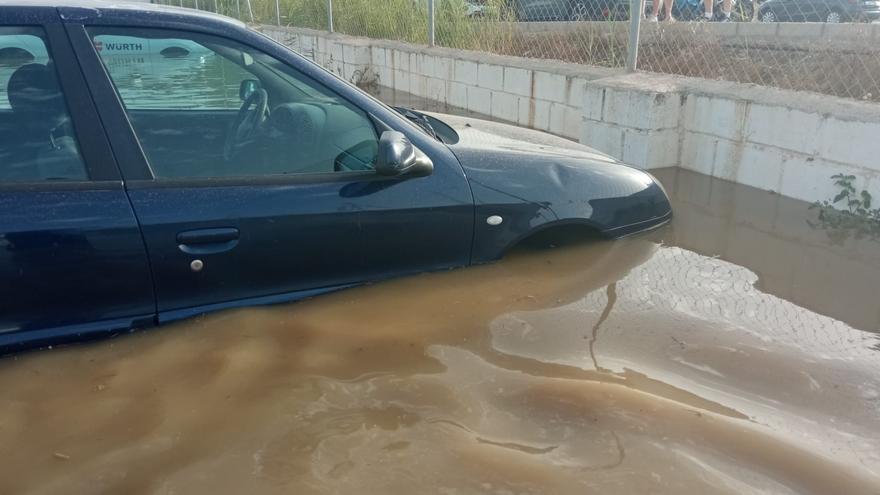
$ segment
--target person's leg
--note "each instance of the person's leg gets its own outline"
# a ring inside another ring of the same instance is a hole
[[[668,23],[675,20],[672,15],[672,11],[674,2],[674,0],[665,0],[665,19]]]
[[[652,7],[652,13],[648,20],[652,22],[656,22],[658,20],[658,16],[660,9],[664,4],[664,0],[654,0]]]
[[[704,19],[710,19],[714,16],[713,15],[714,0],[705,0],[703,1],[704,7]]]

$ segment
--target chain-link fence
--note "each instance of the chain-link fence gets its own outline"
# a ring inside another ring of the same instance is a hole
[[[163,3],[214,11],[250,22],[312,28],[354,35],[532,58],[557,60],[595,66],[633,69],[810,91],[862,100],[880,101],[880,12],[880,0],[162,0]],[[630,15],[633,4],[640,13],[634,20]]]

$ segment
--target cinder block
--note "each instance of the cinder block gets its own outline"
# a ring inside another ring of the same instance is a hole
[[[440,55],[426,58],[426,65],[425,69],[427,74],[436,78],[448,80],[452,79],[452,73],[453,59]]]
[[[846,121],[828,117],[821,122],[818,140],[819,153],[822,157],[873,170],[880,171],[880,123],[873,122]]]
[[[491,116],[508,122],[517,123],[518,119],[519,102],[517,96],[498,91],[494,91],[491,96]]]
[[[430,77],[427,80],[427,95],[425,96],[433,100],[445,103],[447,102],[447,80]]]
[[[474,86],[467,86],[467,110],[485,115],[490,115],[491,111],[491,91],[487,89]]]
[[[624,130],[618,125],[592,121],[586,121],[582,127],[580,142],[597,150],[607,154],[619,160],[623,159],[623,150]]]
[[[567,104],[574,107],[583,107],[584,102],[587,80],[582,78],[573,77],[569,79],[568,93]]]
[[[741,141],[733,141],[719,138],[715,142],[715,147],[713,165],[713,176],[724,180],[735,181],[738,173],[742,158],[743,146]]]
[[[447,85],[447,104],[463,109],[467,109],[467,85],[451,81]]]
[[[734,180],[738,183],[769,191],[780,192],[783,169],[783,160],[778,149],[752,144],[745,144],[742,149],[741,158],[736,176]]]
[[[374,47],[371,51],[371,62],[374,68],[386,66],[386,49],[379,47]]]
[[[333,42],[329,44],[329,50],[330,54],[335,62],[344,62],[343,51],[343,45],[337,42]]]
[[[386,66],[378,66],[376,70],[378,77],[378,82],[380,86],[394,88],[394,71],[390,68]]]
[[[420,62],[421,73],[426,76],[435,78],[437,77],[434,72],[434,68],[436,64],[436,59],[433,55],[425,54],[419,54]]]
[[[583,111],[586,119],[599,121],[603,120],[603,110],[605,95],[605,88],[601,86],[586,84],[583,99]]]
[[[474,62],[470,61],[456,59],[454,62],[454,69],[453,80],[459,82],[474,86],[477,86],[477,74],[478,64]]]
[[[831,176],[839,173],[855,175],[857,180],[854,185],[860,191],[865,185],[865,174],[857,168],[835,164],[817,159],[810,161],[804,158],[791,158],[785,161],[782,177],[780,194],[809,202],[827,200],[831,200],[839,191],[838,187],[834,185]]]
[[[424,75],[424,72],[422,64],[422,54],[418,53],[410,53],[409,71],[414,74],[420,74]]]
[[[550,109],[550,132],[572,139],[577,139],[581,134],[581,130],[583,119],[581,110],[564,104],[553,102]]]
[[[741,140],[742,126],[746,109],[745,103],[730,99],[717,97],[697,96],[688,96],[685,106],[684,124],[686,129],[716,136],[731,140]]]
[[[519,111],[518,120],[520,125],[534,129],[545,130],[549,130],[550,124],[551,103],[546,101],[525,97],[519,97]]]
[[[626,164],[642,169],[650,169],[677,166],[679,157],[679,143],[677,130],[648,131],[633,129],[626,129],[624,133],[622,156],[622,161]]]
[[[342,47],[343,49],[343,60],[345,63],[362,64],[366,64],[371,61],[370,52],[370,48],[366,46],[344,44]]]
[[[393,58],[392,56],[393,68],[396,70],[410,71],[410,52],[401,50],[394,49],[396,50],[392,50]]]
[[[549,131],[550,127],[550,121],[552,104],[546,100],[535,99],[535,121],[534,128],[541,130]]]
[[[602,121],[616,123],[626,127],[647,130],[655,130],[673,128],[677,127],[679,122],[681,109],[681,95],[676,92],[649,92],[607,87],[604,90],[602,114]],[[591,92],[586,102],[593,106],[598,95]],[[595,113],[595,109],[591,107],[590,112]]]
[[[713,175],[715,150],[719,137],[693,132],[686,132],[682,142],[680,166],[687,169],[707,175]]]
[[[478,66],[478,85],[481,87],[498,91],[502,91],[504,86],[504,67],[500,66],[480,63]]]
[[[531,96],[532,88],[532,82],[533,72],[529,70],[512,67],[504,67],[504,80],[503,87],[504,91],[510,93],[522,96]]]
[[[414,95],[422,97],[427,97],[427,77],[421,74],[415,73],[410,73],[409,78],[409,92]]]
[[[567,99],[566,90],[567,84],[565,76],[543,71],[535,71],[534,75],[535,79],[534,90],[534,96],[541,99],[548,100],[553,102],[566,103]]]
[[[534,101],[530,98],[518,97],[518,115],[517,124],[524,127],[534,127],[533,121],[534,117]]]
[[[748,141],[773,146],[807,154],[813,154],[818,148],[818,140],[821,118],[818,114],[805,112],[782,107],[752,103],[748,111],[748,115],[745,121],[744,138]]]
[[[400,70],[393,70],[393,84],[392,88],[398,91],[405,92],[410,92],[410,73],[406,71]]]

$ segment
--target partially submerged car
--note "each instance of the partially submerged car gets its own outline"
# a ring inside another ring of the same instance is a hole
[[[379,279],[495,261],[518,242],[549,229],[584,228],[612,239],[659,226],[673,214],[664,190],[649,174],[622,165],[597,152],[554,136],[482,121],[392,109],[283,46],[233,20],[211,14],[160,6],[23,0],[0,6],[0,57],[0,199],[0,346],[6,351],[147,327],[218,309],[287,301]]]

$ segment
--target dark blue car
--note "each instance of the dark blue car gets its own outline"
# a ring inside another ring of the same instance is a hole
[[[581,227],[614,238],[658,226],[672,216],[666,194],[650,175],[618,164],[587,148],[539,133],[475,120],[458,120],[390,108],[300,56],[234,20],[189,10],[83,2],[26,2],[0,5],[0,346],[5,351],[152,326],[216,309],[291,300],[372,280],[492,261],[523,239],[546,229]]]

